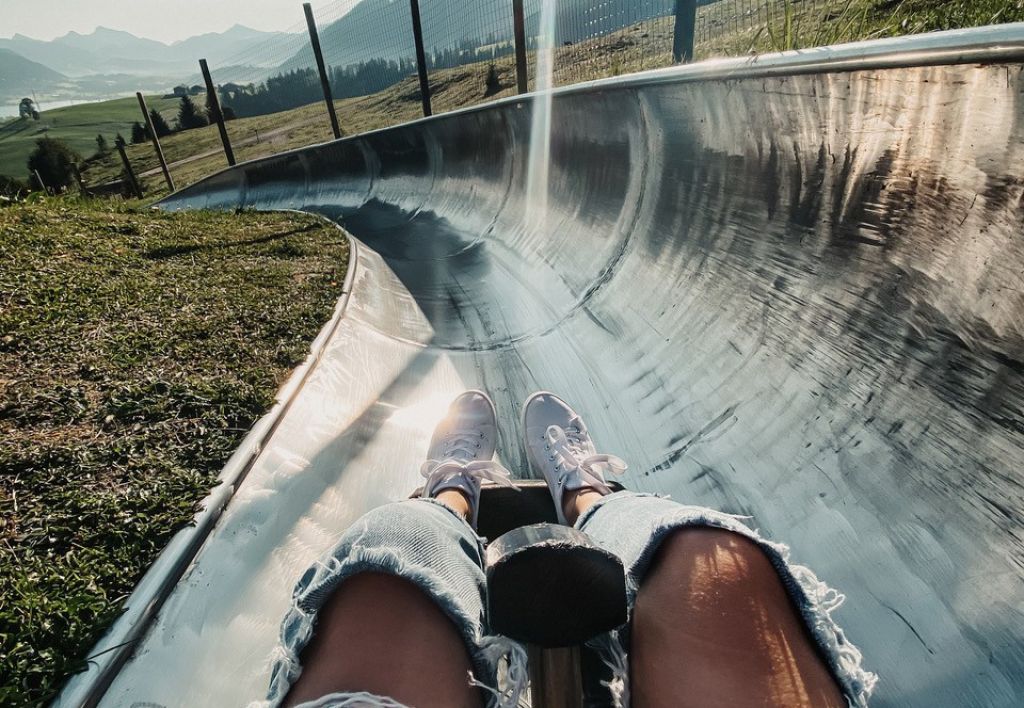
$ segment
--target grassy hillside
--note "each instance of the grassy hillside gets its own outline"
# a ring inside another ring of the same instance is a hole
[[[813,46],[1012,21],[1024,21],[1024,0],[832,0],[812,2],[765,0],[755,15],[736,14],[748,4],[725,1],[699,8],[697,59],[804,48]],[[559,85],[671,65],[674,26],[667,19],[653,19],[597,39],[557,48],[555,80]],[[238,160],[247,160],[331,139],[325,110],[320,102],[290,111],[234,121],[228,125]],[[415,119],[421,116],[417,79],[413,77],[374,95],[336,102],[343,131],[350,135]],[[489,61],[430,74],[435,114],[514,94],[515,74],[512,56],[495,61],[503,91],[485,98],[485,84]],[[163,144],[179,188],[226,167],[216,128],[210,127],[168,137]],[[151,173],[143,179],[152,194],[163,189],[150,146],[131,146],[129,154],[138,171]],[[86,180],[97,183],[116,178],[122,168],[113,156],[88,168]]]
[[[814,1],[764,0],[751,15],[746,12],[750,4],[726,1],[698,8],[697,59],[742,55],[1002,22],[1024,21],[1024,0],[820,0]],[[670,65],[673,31],[671,21],[663,18],[642,22],[606,36],[557,48],[556,83],[565,84]],[[331,139],[323,104],[316,103],[290,111],[234,121],[228,126],[238,159],[246,160]],[[344,133],[354,134],[419,118],[418,82],[412,77],[377,94],[336,102]],[[442,112],[512,94],[515,81],[513,58],[506,57],[495,62],[504,91],[484,98],[488,61],[431,73],[435,112]],[[54,118],[53,134],[64,137],[57,129],[63,129],[84,156],[93,154],[95,133],[102,131],[110,137],[136,119],[137,111],[132,98],[48,112],[41,123]],[[226,166],[216,128],[211,127],[166,137],[164,147],[178,186],[187,185]],[[23,175],[23,164],[42,125],[0,124],[0,174]],[[100,183],[116,178],[122,169],[115,154],[85,170],[87,183]],[[130,146],[129,155],[138,172],[146,173],[158,169],[149,145]],[[152,195],[163,189],[158,174],[142,178]],[[177,109],[174,101],[153,103],[170,118]],[[124,116],[123,124],[111,119],[115,111]]]
[[[36,140],[44,136],[55,137],[64,140],[86,157],[92,155],[96,149],[95,137],[99,133],[103,133],[112,145],[114,135],[119,131],[129,139],[131,124],[142,117],[136,98],[133,97],[47,110],[43,109],[40,121],[28,120],[17,120],[0,124],[0,174],[21,178],[28,176],[26,162],[35,145]],[[150,96],[146,98],[150,108],[160,111],[170,121],[176,113],[177,101]]]
[[[0,464],[0,706],[43,705],[70,672],[81,669],[85,654],[120,610],[121,603],[175,530],[186,524],[222,466],[256,419],[270,406],[277,388],[308,353],[309,344],[333,311],[347,268],[348,245],[339,232],[311,217],[249,213],[163,213],[120,202],[49,198],[0,209]]]

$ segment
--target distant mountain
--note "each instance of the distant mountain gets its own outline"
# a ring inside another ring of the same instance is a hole
[[[78,76],[97,72],[99,68],[94,66],[97,62],[97,58],[90,52],[82,49],[53,42],[47,42],[30,38],[16,33],[11,39],[0,39],[0,49],[6,49],[17,53],[33,61],[44,65],[69,76]]]
[[[14,97],[20,94],[30,95],[33,90],[39,91],[48,90],[62,82],[67,81],[67,77],[41,64],[32,61],[12,51],[5,49],[0,49],[0,96],[7,96]]]
[[[267,32],[256,30],[240,25],[236,25],[222,33],[209,33],[192,37],[172,44],[170,48],[176,55],[192,61],[193,65],[200,58],[206,58],[214,67],[243,53],[251,51],[270,42],[276,42],[288,37],[287,33],[279,32]]]
[[[154,40],[140,38],[130,33],[103,27],[99,27],[90,34],[82,34],[72,31],[50,43],[78,49],[106,57],[161,59],[169,56],[168,45]]]
[[[208,33],[169,45],[153,40],[140,38],[127,32],[101,27],[88,34],[72,32],[51,41],[36,40],[22,35],[0,40],[0,49],[7,49],[72,77],[81,77],[99,74],[124,74],[140,76],[177,76],[195,71],[198,59],[205,58],[216,64],[267,42],[281,37],[283,33],[259,31],[237,25],[224,33]]]

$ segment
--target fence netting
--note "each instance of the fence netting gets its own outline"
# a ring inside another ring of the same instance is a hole
[[[561,86],[678,64],[684,48],[692,46],[694,60],[814,46],[903,32],[898,26],[877,28],[882,10],[854,0],[698,0],[691,24],[680,21],[690,3],[683,0],[522,0],[528,91],[537,88],[538,52],[552,51],[552,84]],[[317,8],[315,15],[328,80],[342,133],[350,135],[413,120],[423,115],[423,95],[417,69],[417,53],[411,0],[339,0]],[[230,119],[228,129],[237,160],[246,160],[333,139],[321,82],[301,4],[296,2],[294,24],[242,52],[212,58],[210,64],[222,105]],[[417,0],[431,109],[437,114],[513,95],[519,91],[516,56],[515,0]],[[209,140],[210,128],[206,139],[170,144],[169,158],[208,161],[221,147]],[[205,168],[183,168],[187,183]],[[542,27],[542,17],[554,17],[553,27]],[[239,17],[239,23],[258,24],[257,18]],[[679,28],[693,26],[690,41]],[[187,83],[203,83],[197,72]],[[546,16],[545,2],[552,3]]]
[[[412,17],[408,0],[342,0],[316,12],[316,21],[341,128],[346,135],[359,133],[408,121],[422,115],[418,81]]]
[[[330,86],[342,134],[355,134],[412,120],[423,114],[410,0],[340,0],[316,9],[315,16]],[[228,129],[237,159],[244,160],[333,139],[320,79],[301,6],[296,5],[296,23],[256,46],[210,63],[219,97],[229,120]],[[554,26],[548,35],[540,25],[544,0],[522,0],[529,90],[536,89],[537,52],[543,43],[553,42],[553,85],[565,85],[672,65],[676,60],[677,0],[554,0]],[[418,0],[423,45],[432,111],[441,113],[515,94],[518,90],[513,0]],[[789,12],[830,4],[829,0],[699,0],[694,27],[696,58],[743,54],[770,44],[775,35],[767,28]]]
[[[227,58],[210,67],[222,108],[228,120],[226,125],[236,159],[240,162],[277,153],[292,148],[327,141],[333,138],[314,56],[300,7],[295,23],[257,46]]]
[[[516,91],[514,28],[511,0],[474,0],[472,12],[468,13],[463,0],[420,0],[424,47],[430,75],[431,102],[434,112],[443,112],[511,95]]]

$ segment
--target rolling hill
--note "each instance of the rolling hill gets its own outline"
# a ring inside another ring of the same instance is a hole
[[[28,174],[26,162],[38,139],[45,136],[62,139],[86,157],[92,155],[96,148],[95,137],[100,133],[104,134],[110,145],[118,131],[128,137],[133,122],[141,119],[136,97],[127,98],[42,111],[40,120],[15,120],[0,124],[0,174],[24,179]],[[165,99],[152,95],[147,98],[150,107],[161,112],[168,120],[173,120],[179,102],[173,99]]]
[[[17,53],[7,49],[0,49],[0,96],[13,96],[30,93],[33,89],[38,90],[42,87],[51,87],[67,80],[67,77],[39,63],[32,61]]]

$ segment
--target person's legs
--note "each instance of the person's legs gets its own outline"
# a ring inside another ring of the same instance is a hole
[[[847,705],[768,558],[753,542],[731,531],[702,527],[677,530],[663,542],[639,590],[633,612],[631,634],[631,678],[633,707],[775,706],[782,708]]]
[[[389,697],[401,703],[422,708],[470,708],[484,705],[481,691],[468,682],[473,667],[466,646],[458,629],[431,598],[413,583],[395,575],[367,572],[350,577],[320,610],[315,636],[301,655],[302,673],[289,692],[284,705],[293,706],[331,694],[362,691]],[[462,492],[442,491],[437,497],[465,518],[470,508]]]
[[[861,668],[859,653],[829,616],[843,598],[820,583],[808,569],[790,565],[785,547],[765,541],[733,517],[700,507],[688,507],[660,497],[623,492],[610,494],[601,472],[619,458],[599,454],[578,414],[553,394],[539,393],[529,398],[523,412],[525,441],[532,465],[545,475],[564,519],[624,560],[631,605],[631,624],[604,649],[612,648],[608,664],[621,670],[626,660],[620,637],[629,637],[629,687],[633,706],[835,706],[864,705],[878,678]],[[628,678],[620,674],[612,684]]]
[[[307,571],[296,587],[292,608],[282,624],[281,639],[264,707],[288,705],[481,706],[490,698],[503,704],[517,701],[525,671],[525,650],[509,640],[491,635],[487,628],[483,543],[473,527],[482,478],[507,483],[507,472],[493,461],[495,430],[493,403],[481,392],[468,392],[456,400],[434,434],[422,472],[427,479],[420,499],[403,501],[369,511],[345,531],[335,548]],[[497,688],[498,665],[503,657],[509,661],[504,693]]]
[[[633,706],[826,706],[865,705],[878,677],[861,668],[861,655],[829,616],[843,598],[825,587],[808,569],[789,564],[786,548],[765,541],[732,517],[705,508],[684,506],[663,498],[622,492],[611,495],[569,500],[569,512],[580,512],[576,526],[624,559],[633,597],[629,638],[629,680]]]
[[[638,708],[649,706],[703,707],[760,705],[787,708],[803,706],[846,706],[846,701],[788,595],[779,575],[764,552],[752,540],[731,531],[704,526],[683,527],[667,536],[658,549],[637,594],[632,616],[630,656],[632,705]],[[571,524],[603,497],[589,489],[566,495],[565,512]]]

